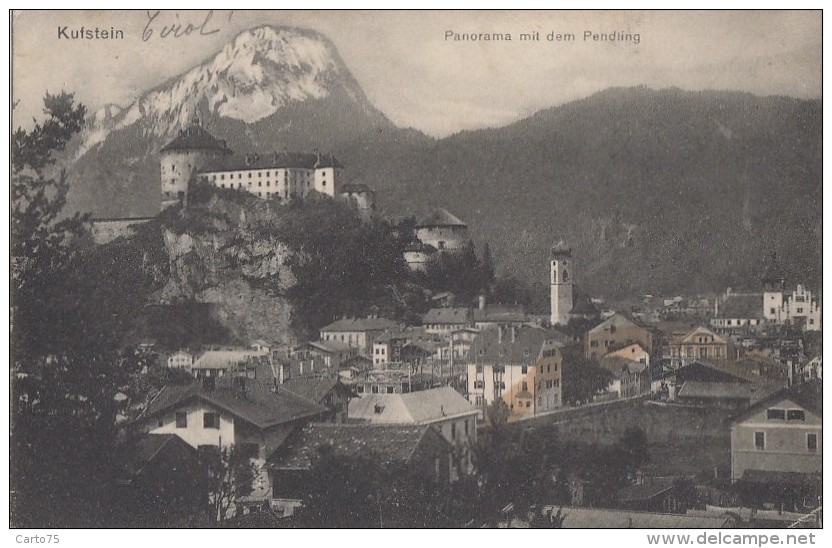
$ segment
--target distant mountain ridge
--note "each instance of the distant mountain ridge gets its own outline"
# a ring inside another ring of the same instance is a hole
[[[563,238],[575,249],[579,283],[592,294],[611,297],[648,293],[716,291],[729,286],[755,288],[768,252],[777,251],[791,280],[817,285],[821,280],[822,102],[730,92],[687,92],[676,89],[616,88],[550,109],[504,127],[463,132],[437,141],[415,130],[399,129],[371,105],[328,39],[315,32],[289,28],[262,27],[245,32],[204,63],[150,91],[123,109],[111,106],[95,114],[70,153],[78,157],[71,169],[70,207],[102,217],[148,215],[158,211],[158,150],[194,117],[236,151],[315,150],[334,153],[346,167],[349,178],[377,189],[380,209],[391,215],[422,215],[441,205],[468,223],[478,241],[489,241],[500,269],[544,287],[549,246]]]

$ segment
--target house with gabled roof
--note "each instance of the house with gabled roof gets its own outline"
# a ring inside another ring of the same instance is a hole
[[[176,434],[195,449],[205,445],[223,447],[234,445],[244,446],[247,452],[264,459],[283,443],[290,432],[311,420],[319,419],[330,411],[318,403],[277,386],[265,370],[260,378],[253,379],[229,375],[222,378],[207,377],[186,385],[166,385],[148,405],[137,421],[143,431],[153,434]]]
[[[453,388],[447,386],[401,394],[370,394],[351,400],[349,404],[349,421],[377,424],[402,424],[433,425],[456,449],[453,479],[457,478],[460,472],[469,473],[472,469],[471,450],[476,441],[476,427],[479,410]]]
[[[384,331],[398,329],[398,323],[388,319],[371,316],[364,318],[342,318],[325,326],[320,329],[320,342],[325,344],[330,342],[346,344],[357,349],[361,355],[369,356],[372,349],[373,340]]]
[[[796,385],[778,392],[750,407],[731,421],[731,479],[758,486],[761,490],[774,487],[772,494],[789,490],[806,490],[819,494],[822,470],[822,382],[816,381]]]
[[[701,325],[681,334],[672,336],[665,344],[664,355],[669,357],[669,365],[674,368],[682,366],[697,360],[725,360],[734,357],[729,340]]]
[[[431,308],[422,318],[422,324],[427,333],[446,334],[465,327],[474,327],[473,312],[471,309],[464,307],[450,307],[446,308]]]
[[[590,359],[598,359],[615,350],[637,343],[654,355],[655,355],[660,347],[661,334],[658,330],[620,312],[619,311],[588,331],[585,337],[585,356]]]

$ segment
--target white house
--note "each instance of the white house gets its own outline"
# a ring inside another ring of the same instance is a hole
[[[183,369],[190,372],[194,361],[194,356],[190,353],[184,350],[180,350],[168,357],[167,364],[169,368],[178,369]]]

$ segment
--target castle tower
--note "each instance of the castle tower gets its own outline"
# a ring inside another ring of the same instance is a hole
[[[764,291],[763,298],[763,316],[765,320],[779,322],[783,303],[785,287],[785,277],[776,260],[776,253],[771,253],[766,270],[762,278]]]
[[[562,242],[552,249],[550,265],[551,309],[551,315],[550,320],[552,325],[564,325],[568,323],[573,305],[574,275],[574,265],[572,261],[571,249],[566,247]]]
[[[184,130],[181,130],[176,138],[160,150],[161,192],[161,210],[179,203],[183,203],[186,198],[189,182],[208,161],[215,158],[231,155],[232,151],[226,146],[226,142],[215,138],[199,125],[199,120]]]

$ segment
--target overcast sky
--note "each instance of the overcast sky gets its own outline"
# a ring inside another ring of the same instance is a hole
[[[398,125],[417,128],[433,136],[444,136],[462,130],[507,124],[545,108],[579,98],[612,86],[646,85],[657,88],[676,86],[688,90],[719,89],[748,91],[759,95],[780,94],[803,98],[821,97],[821,12],[451,12],[234,12],[214,11],[206,29],[219,31],[205,37],[195,33],[175,40],[159,38],[160,26],[173,22],[201,24],[209,12],[161,12],[152,25],[156,32],[147,42],[141,38],[149,17],[146,12],[24,12],[15,14],[13,30],[13,98],[20,102],[15,110],[15,125],[23,124],[41,111],[43,91],[69,90],[94,111],[108,102],[125,106],[142,93],[210,57],[241,31],[262,24],[301,26],[327,34],[374,105]],[[74,41],[58,40],[58,26],[124,30],[125,40]],[[511,33],[512,42],[457,42],[445,39],[446,30],[461,33]],[[640,43],[583,41],[584,32],[640,34]],[[547,42],[546,35],[551,32],[576,34],[575,43]],[[540,31],[541,42],[519,42],[519,34]]]

